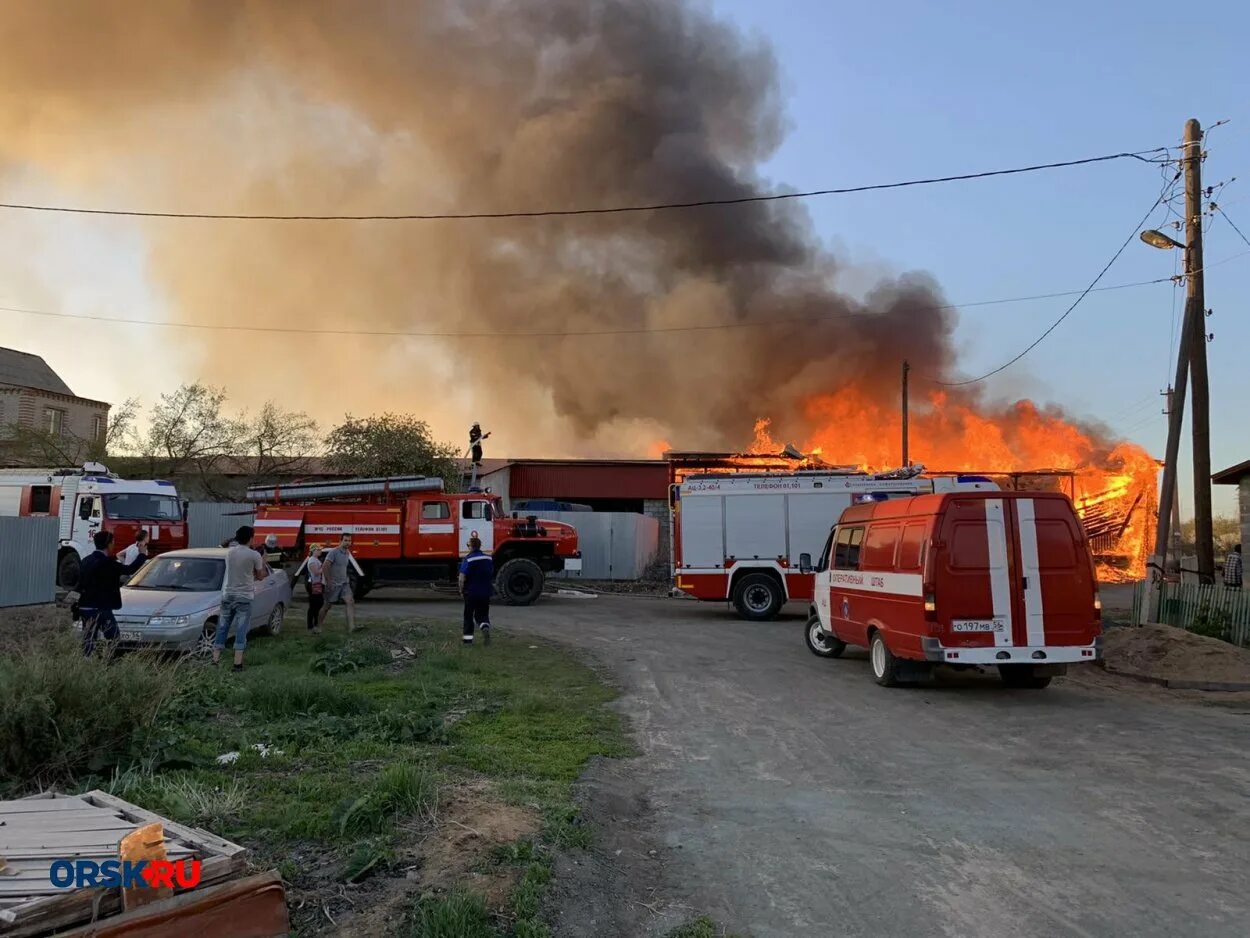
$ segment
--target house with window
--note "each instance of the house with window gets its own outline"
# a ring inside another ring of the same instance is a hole
[[[1250,549],[1250,459],[1213,474],[1212,479],[1213,484],[1237,486],[1238,491],[1238,502],[1239,518],[1243,550]]]
[[[41,432],[51,437],[65,440],[65,453],[80,454],[90,443],[103,441],[107,432],[110,404],[77,396],[41,357],[12,349],[0,348],[0,441],[12,439],[19,429]]]

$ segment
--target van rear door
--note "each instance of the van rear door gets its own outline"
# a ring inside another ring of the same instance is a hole
[[[1087,545],[1077,517],[1069,501],[1061,495],[1039,495],[1035,497],[1013,499],[1019,532],[1020,584],[1027,642],[1029,646],[1056,645],[1088,645],[1100,632],[1094,604],[1096,589]]]
[[[934,527],[938,534],[937,544],[931,546],[939,639],[945,647],[1012,647],[1017,643],[1013,631],[1015,621],[1011,571],[1013,531],[1011,512],[1005,499],[951,496],[945,502],[940,523]]]

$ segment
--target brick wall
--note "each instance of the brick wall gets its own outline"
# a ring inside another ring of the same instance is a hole
[[[654,518],[659,522],[659,540],[657,552],[657,557],[663,560],[666,565],[671,563],[670,527],[669,518],[669,507],[666,499],[644,499],[643,504],[643,512],[646,516]]]

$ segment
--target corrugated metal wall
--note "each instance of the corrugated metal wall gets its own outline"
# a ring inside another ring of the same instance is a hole
[[[634,513],[602,512],[543,512],[539,517],[571,524],[578,532],[584,567],[581,574],[559,574],[572,580],[581,579],[631,580],[640,578],[657,553],[659,541],[659,522],[654,518]]]
[[[664,462],[550,463],[520,461],[511,466],[509,488],[510,498],[552,498],[570,500],[585,498],[641,499],[667,497],[668,467]]]
[[[57,518],[0,517],[0,606],[16,606],[54,602],[56,590],[56,572],[59,524]]]
[[[218,502],[191,502],[188,509],[189,547],[216,547],[233,536],[238,527],[254,522],[254,506],[250,503]]]

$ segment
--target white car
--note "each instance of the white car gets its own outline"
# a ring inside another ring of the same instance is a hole
[[[142,646],[202,654],[210,653],[218,621],[227,550],[223,548],[201,548],[171,551],[158,555],[146,563],[121,590],[122,606],[115,614],[122,646]],[[281,630],[285,613],[291,603],[291,585],[285,572],[276,569],[265,580],[256,582],[249,633],[260,631],[277,635]]]

